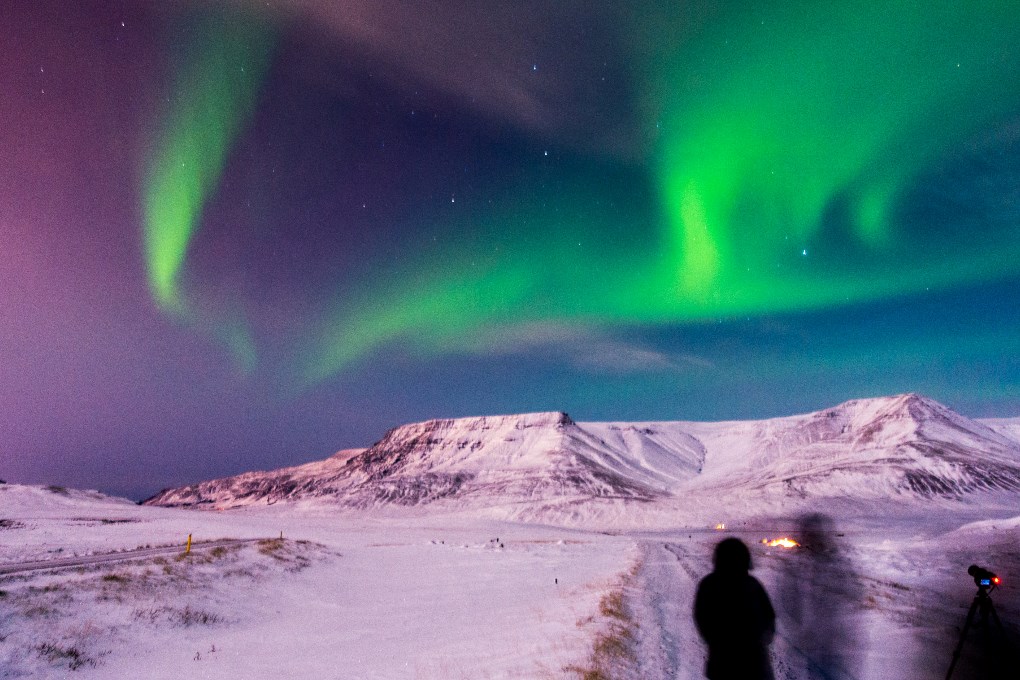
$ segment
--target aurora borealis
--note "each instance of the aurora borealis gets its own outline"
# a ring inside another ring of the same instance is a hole
[[[181,74],[175,83],[174,92],[180,101],[172,105],[166,125],[167,129],[155,152],[144,198],[146,258],[148,263],[150,284],[157,304],[175,311],[183,307],[178,286],[178,277],[205,200],[215,188],[234,137],[250,112],[267,60],[266,40],[259,29],[222,16],[194,28],[196,44],[189,48]]]
[[[550,7],[536,1],[492,9],[439,1],[426,13],[393,1],[340,5],[312,0],[151,5],[124,1],[6,8],[0,22],[10,57],[0,73],[8,98],[0,107],[0,135],[10,160],[0,176],[0,241],[8,254],[3,271],[4,401],[10,460],[0,462],[0,477],[98,487],[130,494],[242,470],[295,463],[368,442],[396,423],[439,416],[560,409],[580,419],[715,419],[783,415],[861,396],[918,390],[972,415],[1020,415],[1020,309],[1020,10],[1014,2],[854,3],[837,9],[818,3],[641,3],[637,10],[606,3]]]
[[[662,110],[668,126],[657,163],[657,173],[673,238],[682,306],[725,313],[807,308],[890,295],[1017,273],[1012,262],[994,261],[966,235],[951,246],[916,238],[897,211],[898,201],[922,172],[949,159],[963,141],[1009,119],[1020,101],[1017,93],[1001,86],[1020,66],[1010,48],[1018,39],[1015,4],[993,3],[963,10],[953,4],[901,2],[788,8],[763,21],[740,16],[691,48],[720,66],[705,93],[667,92]],[[796,251],[825,259],[820,265],[777,273],[776,265]],[[665,84],[693,80],[683,67],[695,60],[688,54],[677,57],[678,71]]]
[[[191,313],[180,289],[179,280],[190,242],[199,223],[205,202],[215,190],[234,139],[250,115],[270,55],[268,29],[258,21],[239,16],[221,14],[198,18],[184,32],[187,41],[164,125],[165,129],[155,148],[145,188],[144,204],[145,252],[150,287],[155,301],[161,308],[181,318],[190,320]],[[255,351],[245,329],[236,325],[221,333],[239,363],[250,367],[255,361]]]
[[[1006,277],[1020,272],[1013,256],[997,257],[963,233],[941,242],[914,239],[897,211],[897,201],[919,174],[958,150],[960,143],[1005,120],[1020,107],[1020,88],[1000,93],[1002,83],[1020,70],[1015,46],[1020,38],[1015,8],[1004,3],[970,11],[961,23],[957,6],[908,3],[890,7],[877,3],[873,9],[790,9],[768,19],[775,29],[742,14],[675,50],[647,85],[655,99],[659,137],[649,150],[648,178],[657,191],[654,208],[634,234],[639,252],[622,264],[618,242],[598,243],[611,227],[574,235],[572,219],[590,225],[599,218],[572,204],[568,218],[530,217],[535,240],[544,239],[549,250],[516,252],[504,246],[483,276],[461,265],[434,288],[417,285],[392,300],[338,321],[324,351],[314,357],[314,376],[339,370],[369,348],[400,335],[440,353],[457,342],[450,331],[471,333],[505,313],[518,322],[573,319],[589,322],[660,323],[824,307]],[[492,217],[507,222],[526,217],[526,190],[521,190],[510,213]],[[582,272],[587,268],[612,273],[593,283],[578,275],[562,281],[562,272]],[[568,200],[582,205],[598,192],[595,184]],[[714,85],[703,89],[684,86],[701,79]],[[935,15],[925,23],[910,19],[926,13]],[[435,273],[440,261],[421,266]],[[489,236],[488,245],[501,245],[499,237]],[[537,297],[552,308],[535,307]]]

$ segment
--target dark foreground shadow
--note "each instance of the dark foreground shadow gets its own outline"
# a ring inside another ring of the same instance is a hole
[[[739,538],[731,537],[719,542],[714,553],[714,570],[698,584],[694,607],[695,625],[709,649],[704,673],[711,680],[773,680],[773,673],[769,660],[768,649],[775,633],[775,615],[771,602],[760,582],[748,573],[752,568],[751,555],[746,545]]]
[[[859,611],[863,588],[854,565],[841,549],[833,520],[826,515],[814,513],[801,517],[798,523],[798,536],[801,546],[785,563],[785,570],[780,580],[778,606],[782,614],[783,633],[796,653],[786,661],[797,677],[843,680],[859,677],[860,662],[868,647],[866,632],[860,622]]]

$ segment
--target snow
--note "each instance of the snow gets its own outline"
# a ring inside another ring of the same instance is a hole
[[[721,507],[736,515],[797,508],[825,499],[842,511],[875,512],[869,504],[898,500],[908,505],[919,497],[931,504],[986,503],[993,494],[1007,506],[1020,488],[1020,444],[1007,421],[987,423],[968,419],[923,396],[910,394],[852,401],[814,413],[760,421],[703,423],[694,422],[576,423],[560,412],[436,420],[396,427],[370,448],[295,468],[239,476],[165,491],[149,503],[222,509],[279,503],[305,503],[387,511],[430,505],[432,513],[472,511],[504,520],[583,525],[588,521],[617,522],[620,529],[640,524],[668,527],[678,506],[696,506],[704,511],[690,519],[703,522]]]
[[[1014,583],[1020,576],[1020,516],[984,517],[975,507],[835,521],[829,536],[839,547],[838,556],[811,570],[812,555],[761,546],[759,539],[784,533],[797,537],[804,525],[798,516],[760,516],[732,523],[725,532],[679,526],[668,530],[607,531],[595,525],[585,529],[502,522],[469,513],[392,517],[319,508],[274,505],[219,513],[136,506],[112,500],[52,498],[44,488],[7,485],[0,494],[0,515],[7,520],[0,555],[4,563],[38,556],[46,546],[82,553],[127,549],[164,540],[182,545],[188,531],[197,538],[261,536],[280,540],[232,549],[213,559],[197,549],[188,559],[150,558],[111,565],[0,577],[5,618],[0,623],[0,677],[64,678],[77,658],[75,676],[103,678],[274,678],[570,678],[589,661],[594,639],[607,626],[598,604],[609,592],[623,590],[636,654],[613,678],[700,678],[704,651],[688,616],[697,580],[710,570],[712,546],[724,535],[738,535],[753,549],[757,575],[773,598],[779,617],[779,635],[772,648],[779,678],[821,678],[802,651],[803,624],[789,610],[791,586],[809,600],[818,592],[822,617],[811,624],[854,631],[843,661],[856,677],[907,680],[941,676],[947,666],[974,589],[965,568],[976,561],[1004,576],[1006,584],[994,593],[997,611],[1012,631],[1020,619],[1020,596]],[[973,678],[983,646],[968,644],[957,678]],[[857,593],[834,610],[827,598],[846,583]]]
[[[64,678],[77,658],[76,675],[101,678],[178,678],[184,672],[193,677],[490,678],[561,677],[565,667],[584,661],[596,623],[582,623],[597,613],[598,600],[638,555],[630,540],[564,529],[452,518],[437,522],[342,517],[330,512],[258,510],[250,512],[213,513],[90,502],[68,506],[62,520],[44,489],[9,485],[0,496],[0,514],[14,526],[4,529],[0,559],[7,563],[38,557],[45,546],[64,548],[59,555],[127,549],[175,537],[182,550],[185,537],[285,536],[280,548],[265,556],[256,545],[238,548],[207,563],[198,549],[185,560],[150,558],[113,565],[0,577],[3,607],[12,614],[0,623],[0,677]],[[86,526],[78,517],[85,513],[94,517]],[[99,508],[116,509],[107,517]]]
[[[1000,418],[998,419],[981,419],[977,421],[1005,438],[1020,444],[1020,418]]]
[[[395,428],[375,446],[292,468],[217,480],[162,495],[171,502],[208,501],[191,509],[137,505],[94,492],[0,484],[0,564],[112,552],[210,539],[259,538],[261,542],[214,550],[197,547],[190,556],[142,557],[112,564],[0,576],[0,677],[63,678],[69,675],[103,678],[573,678],[595,669],[612,678],[701,678],[704,652],[689,615],[695,587],[711,567],[712,548],[726,534],[744,539],[779,617],[772,653],[778,679],[793,680],[827,677],[908,680],[944,676],[976,588],[966,568],[977,562],[1004,577],[992,599],[1012,641],[1020,624],[1020,488],[1010,476],[1020,463],[1020,419],[973,421],[915,394],[851,402],[810,414],[754,422],[576,423],[560,412],[434,421]],[[988,678],[988,630],[972,631],[954,679]],[[805,544],[797,549],[766,548],[760,540],[786,535]]]

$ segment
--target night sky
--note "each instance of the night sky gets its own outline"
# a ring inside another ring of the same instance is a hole
[[[407,2],[402,0],[177,2],[39,0],[0,3],[0,478],[13,482],[69,485],[141,498],[169,486],[326,457],[340,448],[369,445],[395,424],[434,418],[561,409],[580,420],[711,420],[771,417],[818,409],[852,398],[917,391],[972,416],[1020,416],[1020,6],[1015,1],[789,2]]]

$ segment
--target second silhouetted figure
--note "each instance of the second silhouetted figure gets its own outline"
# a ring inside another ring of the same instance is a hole
[[[750,553],[746,545],[737,538],[726,538],[717,545],[714,554],[714,571],[703,579],[698,587],[694,608],[694,616],[698,631],[709,647],[705,673],[710,680],[773,680],[773,675],[767,649],[775,633],[775,614],[768,596],[759,581],[748,573],[752,567]]]

